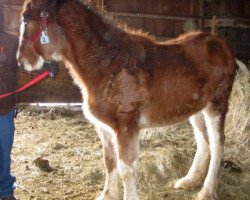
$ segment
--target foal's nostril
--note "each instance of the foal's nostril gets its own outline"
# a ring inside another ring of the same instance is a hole
[[[24,62],[21,55],[19,51],[18,51],[16,55],[16,56],[18,67],[23,69],[24,67]]]
[[[24,69],[24,64],[19,62],[18,61],[18,66],[20,69]]]
[[[23,68],[23,64],[19,63],[18,62],[18,67],[21,68]]]
[[[17,61],[18,67],[22,67],[23,63],[22,65],[21,59],[17,57]]]
[[[24,62],[19,58],[17,58],[17,62],[18,68],[23,69],[24,69]]]

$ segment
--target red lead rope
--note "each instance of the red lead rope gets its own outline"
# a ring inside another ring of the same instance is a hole
[[[49,73],[50,72],[46,71],[45,72],[41,74],[34,79],[29,82],[20,88],[15,91],[8,93],[4,94],[0,94],[0,99],[4,98],[18,92],[20,92],[33,85],[43,79],[49,75]]]

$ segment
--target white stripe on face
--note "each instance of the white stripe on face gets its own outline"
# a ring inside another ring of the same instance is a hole
[[[25,28],[25,24],[24,19],[22,16],[22,21],[20,25],[20,30],[19,43],[20,45],[22,43],[24,36]]]

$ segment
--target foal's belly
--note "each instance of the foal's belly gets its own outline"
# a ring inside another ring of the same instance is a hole
[[[181,122],[185,120],[191,116],[192,115],[202,110],[202,107],[201,107],[194,109],[186,108],[186,110],[181,113],[174,110],[161,110],[155,111],[157,110],[152,111],[153,109],[150,111],[145,110],[147,111],[141,113],[139,119],[139,127],[143,129],[143,128],[160,127],[169,125]]]
[[[140,113],[139,122],[139,126],[142,128],[147,128],[152,127],[163,126],[172,124],[180,122],[186,119],[192,115],[202,110],[208,103],[211,96],[207,93],[201,90],[199,90],[194,87],[193,86],[194,90],[185,90],[185,88],[174,91],[156,92],[152,98],[151,101],[143,105]]]

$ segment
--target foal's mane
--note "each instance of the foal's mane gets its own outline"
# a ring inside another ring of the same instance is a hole
[[[127,25],[117,21],[106,16],[104,17],[100,10],[94,5],[93,0],[46,0],[45,3],[45,7],[48,9],[56,9],[58,12],[63,6],[63,5],[68,3],[73,2],[79,3],[79,7],[80,6],[84,7],[87,11],[91,11],[89,12],[95,15],[93,16],[98,19],[106,22],[107,24],[114,25],[114,28],[122,29],[124,31],[132,34],[139,35],[146,38],[154,40],[155,38],[147,33],[148,32],[144,32],[141,30],[136,30],[132,28],[127,27]]]
[[[76,2],[80,4],[80,5],[85,7],[89,9],[91,8],[92,9],[96,11],[96,10],[92,3],[91,4],[92,0],[91,0],[87,2],[84,0],[46,0],[45,3],[45,7],[49,9],[50,8],[56,8],[54,9],[59,10],[64,4],[72,2]]]

